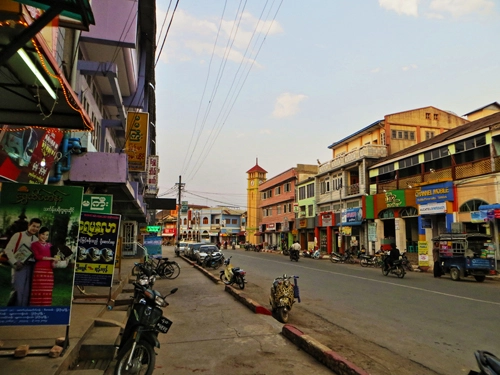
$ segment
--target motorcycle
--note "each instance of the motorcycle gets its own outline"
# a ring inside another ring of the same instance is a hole
[[[300,254],[298,250],[296,250],[290,249],[289,252],[290,260],[298,262],[300,257]]]
[[[282,255],[289,256],[290,254],[290,250],[288,248],[284,247],[283,248],[282,253],[284,254]]]
[[[490,352],[477,350],[474,354],[480,371],[479,372],[472,370],[467,375],[500,375],[500,359]]]
[[[382,272],[384,276],[388,276],[390,274],[388,273],[394,274],[399,278],[404,278],[404,277],[406,273],[404,265],[405,261],[404,259],[396,260],[393,263],[391,267],[387,262],[389,255],[385,253],[382,257],[383,264],[382,268]]]
[[[401,256],[404,261],[405,261],[404,264],[405,270],[408,271],[412,272],[413,271],[413,267],[410,261],[407,257],[406,252],[403,252]]]
[[[303,250],[302,252],[302,256],[305,258],[312,258],[313,252],[312,250]]]
[[[232,256],[224,260],[225,269],[222,271],[220,271],[220,280],[226,285],[230,285],[237,284],[240,289],[244,290],[246,280],[245,279],[246,271],[238,267],[233,267],[230,262]]]
[[[223,253],[219,251],[220,252],[214,252],[208,253],[203,261],[202,266],[202,267],[207,268],[209,268],[218,269],[224,262],[225,257],[224,257]]]
[[[312,259],[319,259],[321,254],[320,250],[318,249],[316,249],[311,256]]]
[[[330,255],[330,259],[332,263],[339,263],[337,262],[344,263],[355,263],[355,260],[350,251],[346,251],[344,254],[340,254],[332,251]]]
[[[128,315],[128,319],[123,332],[117,354],[116,364],[114,374],[119,375],[131,373],[142,373],[151,374],[155,367],[156,354],[154,348],[159,348],[160,344],[158,338],[158,333],[167,333],[173,322],[163,316],[163,312],[162,308],[169,305],[165,298],[177,291],[175,287],[168,295],[163,296],[157,291],[141,285],[138,283],[134,283],[134,287],[135,291],[132,309]]]
[[[287,323],[289,312],[295,302],[295,298],[300,304],[300,295],[297,280],[300,276],[293,276],[293,284],[291,281],[292,276],[288,276],[285,274],[281,277],[275,278],[272,285],[269,298],[273,314],[281,323]]]

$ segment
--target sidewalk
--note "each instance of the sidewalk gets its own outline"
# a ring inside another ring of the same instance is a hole
[[[224,373],[251,374],[320,374],[332,374],[331,370],[320,362],[321,361],[331,368],[341,367],[345,374],[366,374],[363,370],[344,360],[293,326],[281,324],[269,315],[254,313],[258,310],[265,313],[265,308],[259,309],[254,302],[230,287],[226,287],[207,276],[207,272],[179,258],[174,258],[181,265],[181,274],[175,280],[161,279],[156,281],[155,288],[165,294],[177,286],[178,292],[166,298],[170,304],[165,309],[165,315],[174,322],[168,334],[158,336],[162,347],[157,350],[156,369],[154,374],[171,374],[182,375],[197,372],[209,374]],[[104,302],[100,304],[73,303],[70,329],[69,330],[70,344],[62,357],[56,358],[48,357],[46,348],[40,351],[40,355],[30,355],[16,360],[6,349],[29,343],[30,347],[51,347],[57,337],[64,337],[66,327],[0,327],[0,340],[3,344],[0,366],[2,374],[25,375],[56,375],[61,374],[92,375],[113,374],[114,364],[111,357],[101,369],[84,370],[81,366],[77,372],[67,370],[76,366],[82,343],[92,337],[110,342],[119,336],[110,337],[101,327],[97,327],[96,320],[107,320],[115,311],[108,311]],[[130,289],[126,279],[137,259],[122,259],[121,281],[113,285],[113,298],[117,298],[124,287]],[[173,247],[164,247],[163,255],[173,259]]]

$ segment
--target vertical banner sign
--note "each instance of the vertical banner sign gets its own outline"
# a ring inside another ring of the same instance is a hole
[[[81,187],[53,186],[30,184],[2,183],[0,194],[0,247],[2,254],[0,268],[0,326],[43,325],[69,325],[70,319],[73,285],[83,190]]]
[[[429,243],[426,241],[418,241],[418,265],[421,266],[429,266]]]
[[[92,213],[82,212],[80,222],[80,233],[78,241],[78,252],[76,264],[75,279],[75,285],[111,287],[113,279],[118,237],[120,224],[120,215]]]
[[[128,156],[129,171],[134,172],[146,172],[146,163],[147,147],[148,133],[149,113],[128,112],[127,117],[127,127],[126,148],[126,152]]]
[[[53,164],[60,144],[64,134],[58,129],[49,128],[47,129],[36,129],[28,127],[19,127],[14,130],[7,131],[8,126],[4,126],[4,130],[0,134],[0,176],[10,180],[22,183],[40,184],[44,184],[50,170]]]
[[[147,177],[147,181],[145,195],[152,195],[156,196],[158,192],[158,184],[159,162],[159,156],[153,155],[148,157]]]

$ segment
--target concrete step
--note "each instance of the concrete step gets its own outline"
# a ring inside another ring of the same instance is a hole
[[[119,342],[121,327],[119,326],[104,326],[100,327],[94,327],[88,336],[84,341],[80,349],[79,356],[80,360],[96,360],[113,358],[115,354],[116,348]]]

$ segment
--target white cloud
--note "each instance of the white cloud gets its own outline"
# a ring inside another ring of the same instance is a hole
[[[402,14],[412,16],[418,17],[418,6],[419,0],[379,0],[379,5],[383,8],[397,12],[398,14]]]
[[[289,117],[294,115],[298,112],[299,108],[299,103],[308,97],[302,94],[294,95],[290,93],[283,93],[277,98],[272,116],[278,118],[282,118]]]
[[[382,68],[378,67],[373,69],[369,72],[374,73],[378,73],[382,70],[380,69]]]
[[[428,18],[440,19],[444,18],[443,14],[450,14],[454,17],[460,17],[468,14],[479,13],[489,14],[495,9],[495,0],[379,0],[379,6],[383,8],[397,13],[403,15],[418,17],[420,10]]]
[[[495,5],[494,1],[490,0],[432,0],[430,4],[430,9],[437,12],[442,12],[449,13],[455,17],[459,17],[467,14],[474,13],[489,13],[494,9]]]
[[[418,68],[416,64],[410,64],[410,65],[402,67],[402,70],[404,71],[413,70],[411,69],[416,69]]]
[[[272,35],[284,32],[279,22],[270,20],[260,21],[249,12],[243,12],[236,35],[235,20],[223,20],[220,26],[220,30],[215,49],[214,45],[219,27],[220,18],[198,18],[180,9],[176,13],[169,32],[161,58],[163,62],[174,61],[183,61],[196,59],[207,60],[213,51],[215,56],[239,63],[250,63],[255,62],[249,57],[254,57],[265,34]],[[160,29],[166,14],[159,9],[157,13],[158,21],[158,37],[163,38],[157,43],[161,46],[165,32],[165,27],[160,36]],[[247,57],[243,56],[248,46]],[[255,29],[255,34],[252,38]]]

